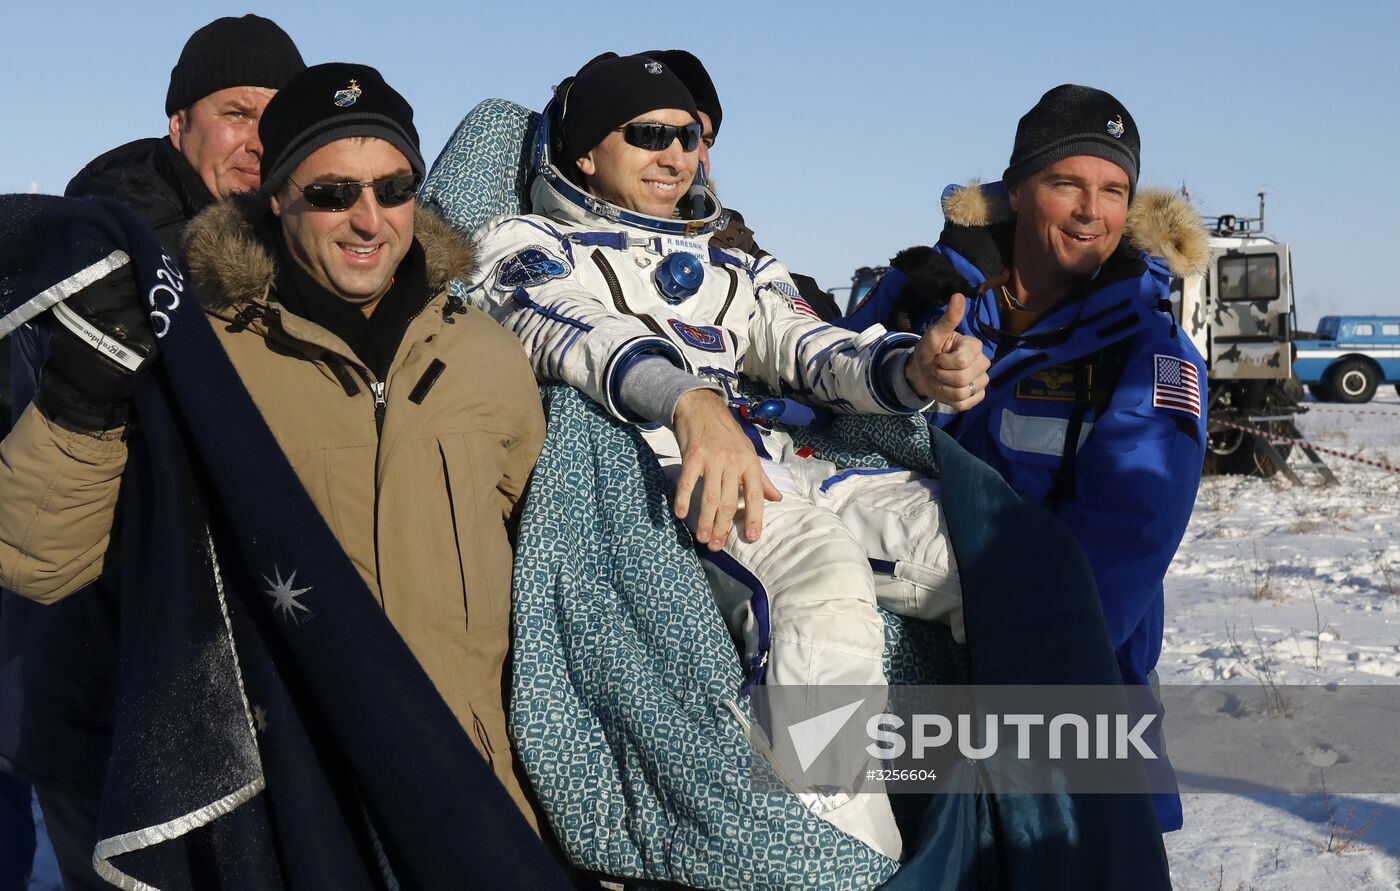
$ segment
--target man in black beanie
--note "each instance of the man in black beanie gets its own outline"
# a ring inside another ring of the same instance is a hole
[[[902,251],[870,297],[848,321],[853,328],[879,321],[902,330],[918,330],[938,318],[955,294],[972,299],[960,331],[983,338],[993,365],[985,401],[972,412],[936,421],[968,450],[998,470],[1014,490],[1050,508],[1075,535],[1091,564],[1123,683],[1149,685],[1163,641],[1163,579],[1191,516],[1204,458],[1206,373],[1202,357],[1172,316],[1171,280],[1202,273],[1210,260],[1207,236],[1190,202],[1171,192],[1138,189],[1141,145],[1137,123],[1119,99],[1100,89],[1067,83],[1049,90],[1019,121],[1009,162],[1000,183],[947,188],[942,201],[946,223],[937,246]],[[1181,806],[1168,768],[1152,799],[1163,831],[1182,826]]]
[[[172,256],[179,256],[179,236],[190,219],[213,202],[259,187],[262,148],[257,133],[259,117],[279,86],[306,66],[290,37],[274,22],[252,14],[218,19],[197,30],[187,41],[172,71],[164,108],[169,120],[167,136],[139,139],[105,153],[85,166],[66,187],[67,197],[109,197],[132,208],[146,221]],[[106,699],[115,658],[117,607],[114,597],[97,583],[53,608],[41,608],[5,591],[0,630],[0,700],[10,696],[16,704],[16,720],[0,728],[0,759],[34,779],[66,888],[109,888],[91,868],[98,799],[111,723]],[[34,397],[46,362],[50,365],[50,395],[63,373],[74,377],[73,399],[93,370],[86,367],[90,350],[63,324],[27,324],[4,341],[13,359],[13,415],[16,419]],[[67,302],[79,315],[133,314],[130,274],[120,271],[91,285]]]

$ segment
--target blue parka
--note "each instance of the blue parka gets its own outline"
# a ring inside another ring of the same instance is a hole
[[[1081,291],[1064,300],[1018,337],[1004,334],[996,288],[982,288],[1004,274],[1009,256],[1011,212],[1000,183],[965,189],[950,186],[943,196],[948,225],[935,249],[967,286],[971,301],[960,330],[981,340],[992,364],[985,400],[966,413],[929,415],[971,453],[995,468],[1019,494],[1046,505],[1068,526],[1090,560],[1123,682],[1146,685],[1160,655],[1163,632],[1163,579],[1189,521],[1201,475],[1205,446],[1206,371],[1200,353],[1168,313],[1171,278],[1200,271],[1209,257],[1205,233],[1186,201],[1168,193],[1145,191],[1136,195],[1123,244]],[[943,312],[937,300],[909,299],[909,278],[893,267],[845,324],[855,329],[904,316],[920,329]],[[1181,826],[1180,800],[1175,795],[1154,796],[1163,831]],[[1067,439],[1077,426],[1078,448],[1067,448]]]

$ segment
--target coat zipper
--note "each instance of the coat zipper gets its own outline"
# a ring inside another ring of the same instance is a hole
[[[383,427],[387,406],[387,383],[383,381],[373,381],[369,382],[374,398],[374,408],[377,436],[382,436]],[[377,474],[378,455],[376,455],[376,472]]]
[[[381,575],[380,542],[380,508],[381,496],[378,476],[383,444],[382,439],[383,427],[387,411],[387,382],[377,380],[367,368],[359,364],[350,364],[369,388],[374,398],[374,415],[376,431],[376,444],[372,484],[374,493],[373,504],[373,533],[376,579],[380,594],[381,606],[387,614],[387,602]],[[412,324],[432,302],[432,293],[429,298],[405,323],[403,330],[405,336]],[[299,339],[287,336],[287,340],[300,345]]]

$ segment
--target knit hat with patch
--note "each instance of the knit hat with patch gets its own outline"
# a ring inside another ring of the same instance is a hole
[[[698,111],[709,116],[715,138],[718,134],[722,117],[722,107],[713,81],[698,57],[686,50],[673,49],[671,50],[654,50],[646,54],[669,66],[687,88],[694,100]]]
[[[1128,176],[1130,193],[1135,192],[1139,169],[1140,155],[1139,135],[1133,118],[1122,104],[1109,93],[1086,86],[1066,84],[1054,88],[1044,94],[1035,106],[1020,119],[1008,168],[1003,175],[1003,184],[1011,186],[1057,162],[1073,156],[1086,155],[1101,158],[1119,166]]]
[[[269,193],[278,190],[297,166],[316,150],[332,142],[351,137],[376,137],[387,141],[404,154],[413,172],[422,178],[425,168],[410,104],[384,80],[378,71],[368,66],[349,63],[328,63],[310,67],[288,81],[266,107],[259,123],[259,136],[263,146],[261,169],[263,189]]]
[[[193,33],[184,46],[178,61],[172,70],[165,106],[166,115],[170,116],[214,92],[233,87],[258,87],[280,89],[288,79],[306,67],[299,51],[287,33],[271,20],[251,14],[240,17],[221,17]]]
[[[602,142],[610,132],[641,114],[658,109],[678,109],[688,112],[698,121],[695,101],[680,78],[664,63],[645,54],[613,58],[597,57],[584,66],[574,78],[565,98],[562,114],[564,157],[556,160],[570,165]]]

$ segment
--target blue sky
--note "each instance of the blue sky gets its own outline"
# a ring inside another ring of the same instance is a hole
[[[434,158],[463,114],[482,98],[497,95],[540,108],[553,85],[599,51],[683,47],[706,61],[726,109],[713,167],[725,201],[743,210],[764,247],[827,287],[847,284],[853,267],[884,262],[901,247],[934,241],[943,223],[936,199],[945,185],[975,176],[997,179],[1005,166],[1017,120],[1047,88],[1067,81],[1111,90],[1134,113],[1143,137],[1142,183],[1188,188],[1203,213],[1254,214],[1259,190],[1268,192],[1268,231],[1293,246],[1300,321],[1307,326],[1327,312],[1400,312],[1400,291],[1384,260],[1400,250],[1400,2],[1196,2],[1076,5],[990,2],[858,3],[714,2],[687,9],[677,4],[360,2],[300,6],[190,1],[148,13],[130,4],[21,1],[7,8],[0,31],[0,81],[6,113],[0,132],[0,190],[57,192],[86,161],[123,141],[164,132],[163,103],[170,69],[190,32],[220,15],[256,12],[274,18],[294,37],[308,62],[355,61],[374,65],[414,104],[426,157]]]

